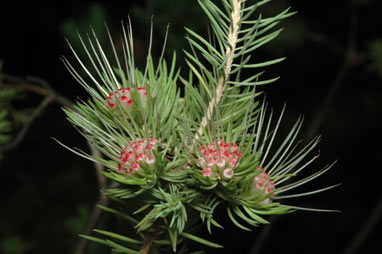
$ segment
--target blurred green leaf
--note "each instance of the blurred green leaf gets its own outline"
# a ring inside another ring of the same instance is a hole
[[[20,254],[22,253],[26,253],[26,252],[28,248],[28,244],[24,241],[18,236],[12,236],[14,237],[7,238],[1,243],[1,247],[0,252],[6,254],[11,254],[16,253]]]
[[[12,136],[9,134],[6,133],[10,133],[12,129],[12,123],[1,118],[1,113],[4,112],[5,114],[5,110],[1,111],[0,112],[0,144],[3,144],[8,143]]]
[[[7,107],[10,103],[12,101],[17,99],[21,99],[24,97],[18,89],[0,89],[0,107],[3,108]]]
[[[84,228],[87,222],[89,215],[89,209],[84,205],[79,205],[77,208],[77,212],[76,216],[70,217],[65,221],[65,227],[73,234],[77,234],[81,232]]]
[[[0,92],[0,144],[4,144],[9,143],[13,136],[12,132],[27,121],[29,115],[32,109],[25,109],[17,110],[12,107],[12,102],[24,98],[23,94],[19,90],[15,89],[1,89]]]
[[[382,38],[378,38],[370,43],[369,44],[367,48],[367,53],[369,60],[370,58],[370,63],[367,68],[369,71],[376,72],[379,77],[382,78]]]
[[[29,116],[33,113],[35,109],[33,108],[25,108],[23,109],[17,110],[13,110],[12,113],[12,117],[14,120],[15,126],[18,127],[18,126],[23,125],[29,120]]]

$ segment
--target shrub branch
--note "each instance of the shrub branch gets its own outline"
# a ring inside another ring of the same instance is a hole
[[[211,119],[214,109],[220,101],[224,90],[226,86],[229,79],[229,74],[231,71],[233,60],[235,55],[234,51],[235,51],[238,35],[240,17],[242,0],[232,0],[233,4],[232,3],[233,8],[231,14],[232,23],[230,24],[228,36],[228,42],[230,46],[227,46],[226,51],[226,55],[227,59],[226,64],[224,68],[224,74],[219,78],[218,83],[216,89],[216,94],[209,103],[208,108],[205,114],[202,119],[201,123],[194,138],[194,144],[199,138],[203,133],[203,130]]]

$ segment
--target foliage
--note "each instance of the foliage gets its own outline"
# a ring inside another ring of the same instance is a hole
[[[106,56],[100,42],[95,34],[86,40],[79,36],[84,51],[92,63],[87,66],[69,43],[71,49],[82,70],[93,84],[87,82],[64,56],[63,61],[69,71],[91,96],[88,100],[76,102],[75,109],[64,108],[68,119],[88,141],[94,145],[106,158],[96,157],[74,148],[66,147],[78,155],[105,166],[107,170],[102,173],[118,185],[101,191],[118,204],[118,208],[100,207],[124,220],[126,225],[134,230],[136,234],[127,235],[95,229],[100,237],[81,235],[87,239],[109,246],[117,252],[130,253],[167,253],[171,250],[178,253],[188,253],[187,241],[194,241],[207,246],[218,248],[223,246],[197,236],[200,220],[212,233],[212,226],[223,228],[214,218],[215,208],[224,209],[233,223],[244,231],[268,222],[264,217],[271,214],[286,214],[298,209],[326,211],[283,204],[278,200],[309,195],[329,189],[335,186],[303,193],[284,195],[284,193],[311,181],[330,169],[332,164],[307,177],[294,181],[294,177],[314,161],[318,156],[305,160],[315,148],[319,141],[319,136],[300,148],[297,137],[302,125],[302,118],[298,119],[282,143],[275,147],[274,143],[284,111],[280,114],[275,123],[273,113],[268,114],[266,103],[259,98],[259,86],[275,82],[278,78],[262,79],[265,67],[281,62],[284,58],[273,59],[263,62],[251,62],[256,50],[277,37],[282,29],[273,30],[280,21],[294,14],[287,9],[272,17],[264,18],[257,10],[270,0],[263,0],[251,5],[249,1],[233,0],[221,0],[218,4],[208,0],[198,0],[199,5],[209,20],[209,32],[207,38],[186,27],[187,40],[191,48],[185,52],[189,73],[183,78],[176,66],[176,53],[168,63],[162,56],[156,66],[151,56],[153,27],[151,29],[146,66],[143,72],[137,69],[134,60],[134,42],[130,20],[123,28],[123,53],[121,58],[117,53],[108,30],[109,37],[114,54],[112,63]],[[247,68],[256,74],[243,78],[241,72]],[[178,86],[179,80],[183,85],[181,90]]]
[[[382,39],[377,39],[368,44],[368,56],[371,61],[369,65],[368,66],[368,70],[374,72],[381,78],[382,78]]]
[[[16,116],[21,116],[18,111],[13,109],[12,105],[12,101],[22,98],[21,97],[20,91],[16,89],[0,89],[0,145],[3,145],[11,141],[13,136],[13,131],[18,124],[19,121],[16,120],[20,119]],[[0,58],[0,82],[2,79],[1,73],[3,65],[3,62]]]
[[[5,239],[1,244],[1,252],[4,253],[24,253],[28,250],[29,246],[28,247],[29,244],[24,241],[17,236],[16,236]]]
[[[6,119],[7,111],[5,108],[5,101],[8,97],[9,92],[5,90],[1,90],[0,93],[0,107],[0,144],[4,144],[8,142],[11,138],[11,136],[9,133],[11,130],[11,122],[7,120]],[[1,76],[2,65],[3,67],[3,62],[0,58],[0,74]]]
[[[89,210],[86,206],[82,205],[79,205],[77,208],[77,215],[69,218],[65,220],[65,225],[72,234],[78,234],[86,225],[89,215]]]
[[[7,109],[2,104],[0,111],[0,144],[4,144],[8,143],[11,139],[12,137],[11,133],[12,129],[12,122],[8,120],[7,119]],[[9,98],[9,95],[12,96],[13,94],[8,94],[10,93],[4,91],[0,91],[0,97],[3,101],[4,98]]]

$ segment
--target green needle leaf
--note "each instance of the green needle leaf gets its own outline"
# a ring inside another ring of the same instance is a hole
[[[196,236],[185,232],[182,232],[181,235],[182,236],[191,240],[201,243],[201,244],[215,248],[224,248],[223,246],[206,240],[202,238]]]
[[[137,244],[143,244],[143,242],[138,240],[133,239],[122,235],[106,231],[96,229],[92,230],[94,231],[101,234],[117,239],[125,242]]]

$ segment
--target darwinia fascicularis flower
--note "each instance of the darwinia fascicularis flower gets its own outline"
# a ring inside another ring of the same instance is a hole
[[[212,143],[199,147],[198,149],[201,155],[198,161],[199,166],[202,168],[203,176],[214,177],[221,179],[223,178],[228,179],[232,178],[234,174],[234,168],[238,166],[240,158],[242,154],[239,150],[238,145],[233,143],[229,144],[222,140],[218,140]]]
[[[152,151],[155,149],[157,144],[158,144],[158,140],[150,138],[148,143],[146,139],[143,139],[131,142],[121,151],[119,158],[121,162],[118,167],[118,171],[128,173],[133,173],[137,170],[141,169],[140,163],[145,163],[150,167],[154,165],[155,161],[155,157]]]
[[[117,101],[119,101],[120,105],[127,108],[131,108],[131,106],[135,103],[133,98],[132,91],[135,90],[137,91],[139,97],[143,107],[144,106],[145,106],[147,102],[147,98],[148,94],[145,87],[140,87],[136,88],[121,88],[114,92],[110,93],[110,94],[106,99],[108,106],[113,109],[117,106]]]
[[[275,190],[275,186],[273,182],[270,178],[270,175],[266,172],[260,167],[256,168],[256,172],[261,172],[255,176],[252,181],[251,186],[251,191],[255,193],[261,192],[262,191],[266,194],[272,193],[271,194],[271,196],[260,203],[264,204],[268,204],[271,203],[275,196],[274,192]]]
[[[280,58],[264,62],[256,62],[254,51],[277,36],[281,30],[272,30],[281,20],[292,15],[288,9],[272,17],[264,18],[257,9],[269,1],[243,0],[198,0],[211,25],[209,37],[205,39],[196,32],[186,28],[188,41],[192,49],[184,51],[188,70],[181,74],[180,69],[176,67],[176,53],[171,61],[165,61],[162,54],[157,60],[150,55],[153,39],[151,34],[146,66],[142,73],[136,66],[134,60],[134,42],[131,22],[123,26],[121,53],[117,51],[109,33],[113,57],[109,59],[95,34],[86,41],[79,37],[91,64],[87,66],[69,44],[81,68],[80,72],[63,56],[63,62],[74,77],[90,94],[88,102],[80,101],[72,108],[64,109],[70,121],[103,156],[90,155],[75,149],[68,149],[105,167],[103,175],[111,180],[113,185],[101,192],[119,205],[114,208],[100,207],[106,211],[117,215],[125,221],[118,234],[102,230],[95,231],[104,237],[86,236],[82,237],[104,244],[121,253],[188,253],[196,251],[187,247],[187,241],[195,241],[203,245],[218,248],[223,246],[201,238],[196,229],[203,223],[211,234],[211,226],[223,228],[215,219],[215,209],[226,211],[231,222],[241,229],[250,230],[248,226],[257,226],[268,222],[262,217],[273,214],[285,214],[297,209],[319,211],[328,211],[284,204],[283,200],[317,193],[336,186],[301,193],[283,194],[315,179],[330,169],[330,165],[304,178],[293,181],[297,175],[319,156],[306,160],[319,142],[319,136],[300,148],[296,139],[302,124],[302,118],[298,119],[285,138],[275,147],[278,131],[284,110],[275,124],[272,113],[267,115],[265,99],[259,99],[259,88],[278,79],[263,79],[263,69],[284,59]],[[86,78],[78,73],[86,73]],[[245,79],[241,76],[245,71]]]

